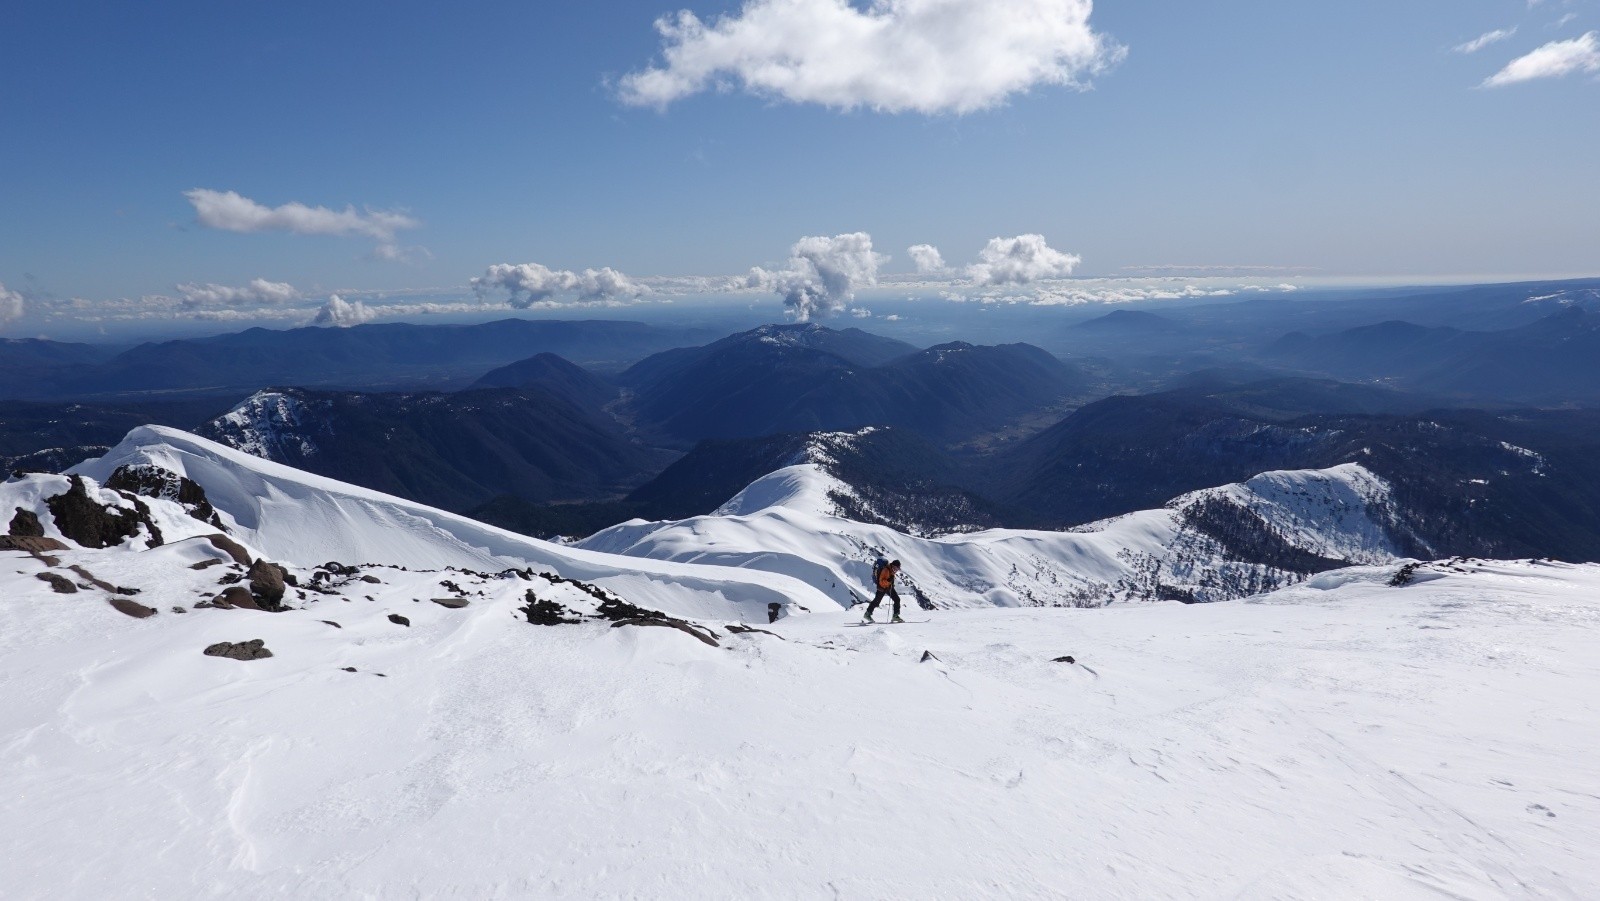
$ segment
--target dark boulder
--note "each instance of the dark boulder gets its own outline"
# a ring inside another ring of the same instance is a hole
[[[251,566],[246,575],[250,583],[250,592],[264,609],[274,609],[282,606],[282,602],[287,586],[287,571],[279,565],[258,559]]]
[[[248,551],[236,541],[220,534],[204,536],[215,548],[227,554],[236,563],[242,566],[250,566],[252,562],[252,557]]]
[[[56,593],[67,594],[76,593],[79,589],[72,581],[58,574],[50,572],[36,574],[38,579],[49,584]]]
[[[122,613],[132,617],[143,619],[157,614],[155,609],[121,597],[111,597],[109,601],[110,606]]]
[[[409,627],[411,623],[407,617],[397,614],[391,614],[387,617],[389,621],[398,625]]]
[[[16,508],[15,513],[9,525],[9,536],[39,538],[45,536],[44,528],[37,515],[33,511]]]
[[[432,602],[448,609],[459,609],[469,606],[469,601],[465,598],[433,598]]]
[[[250,591],[241,586],[231,586],[212,599],[211,606],[223,609],[236,609],[261,610]]]
[[[218,657],[246,661],[269,658],[273,656],[272,652],[264,646],[264,642],[261,638],[237,643],[222,642],[208,646],[203,652],[207,656]]]
[[[1063,656],[1054,659],[1052,662],[1058,663],[1075,664],[1076,662],[1074,657],[1070,656]]]
[[[919,662],[941,662],[938,657],[926,649]]]

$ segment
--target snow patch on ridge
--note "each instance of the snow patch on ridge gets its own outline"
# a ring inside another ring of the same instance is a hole
[[[712,515],[658,523],[635,521],[604,530],[578,543],[579,547],[628,556],[745,567],[801,578],[842,605],[856,603],[867,593],[871,561],[881,555],[903,560],[907,599],[930,607],[999,606],[1101,606],[1115,602],[1173,599],[1209,602],[1243,597],[1294,584],[1321,568],[1396,560],[1392,495],[1388,483],[1355,463],[1327,470],[1266,473],[1245,483],[1192,493],[1159,510],[1142,511],[1062,533],[999,529],[926,538],[841,517],[832,495],[850,490],[817,462],[788,466],[757,480]],[[1238,529],[1218,535],[1215,513],[1220,507]]]

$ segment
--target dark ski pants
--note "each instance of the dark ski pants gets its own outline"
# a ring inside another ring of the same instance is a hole
[[[866,612],[866,617],[871,617],[885,596],[892,598],[893,602],[893,616],[897,618],[901,616],[901,600],[895,588],[891,587],[878,589]]]

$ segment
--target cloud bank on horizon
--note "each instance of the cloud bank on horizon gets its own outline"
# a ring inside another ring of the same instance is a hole
[[[608,267],[580,271],[554,270],[537,263],[491,265],[482,276],[472,278],[468,286],[481,301],[497,290],[509,294],[511,308],[523,309],[552,304],[557,296],[570,295],[576,304],[618,303],[637,299],[648,290],[618,270]]]
[[[1122,61],[1128,50],[1091,27],[1092,0],[874,0],[863,9],[842,0],[749,0],[736,12],[706,22],[687,9],[655,21],[663,42],[661,64],[625,75],[617,86],[623,103],[661,108],[704,91],[738,89],[754,95],[845,110],[864,108],[886,113],[963,114],[995,107],[1040,85],[1087,89],[1091,78]]]

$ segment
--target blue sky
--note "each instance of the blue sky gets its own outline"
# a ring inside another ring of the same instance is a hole
[[[1455,0],[1443,3],[1146,0],[1095,3],[1087,28],[1104,42],[1099,71],[1073,70],[1089,91],[1041,82],[977,108],[884,110],[871,61],[855,61],[859,84],[796,99],[741,89],[738,71],[720,73],[729,89],[692,92],[660,108],[626,103],[627,76],[664,63],[655,18],[688,7],[706,22],[742,14],[738,3],[692,0],[577,3],[245,2],[67,3],[12,0],[1,8],[0,283],[34,315],[83,316],[107,306],[136,317],[140,298],[178,298],[180,286],[290,285],[308,304],[336,291],[466,298],[468,281],[496,264],[540,264],[562,273],[611,267],[634,278],[793,271],[790,248],[802,237],[870,233],[878,276],[911,271],[910,244],[936,244],[958,281],[991,238],[1035,234],[1077,261],[1072,276],[1113,278],[1150,272],[1140,267],[1280,267],[1303,276],[1391,279],[1590,275],[1600,272],[1600,72],[1590,51],[1600,12],[1595,0]],[[235,192],[267,209],[289,203],[403,213],[414,227],[312,234],[207,228],[185,191]],[[1553,44],[1560,61],[1533,59],[1509,85],[1482,86],[1513,61]],[[1084,0],[1004,0],[1019,13],[1072,11]],[[1455,48],[1492,31],[1516,30],[1470,54]],[[260,303],[255,295],[186,306]],[[805,266],[801,275],[826,282],[828,269]],[[958,82],[972,66],[938,72]],[[380,245],[400,261],[374,259]]]

